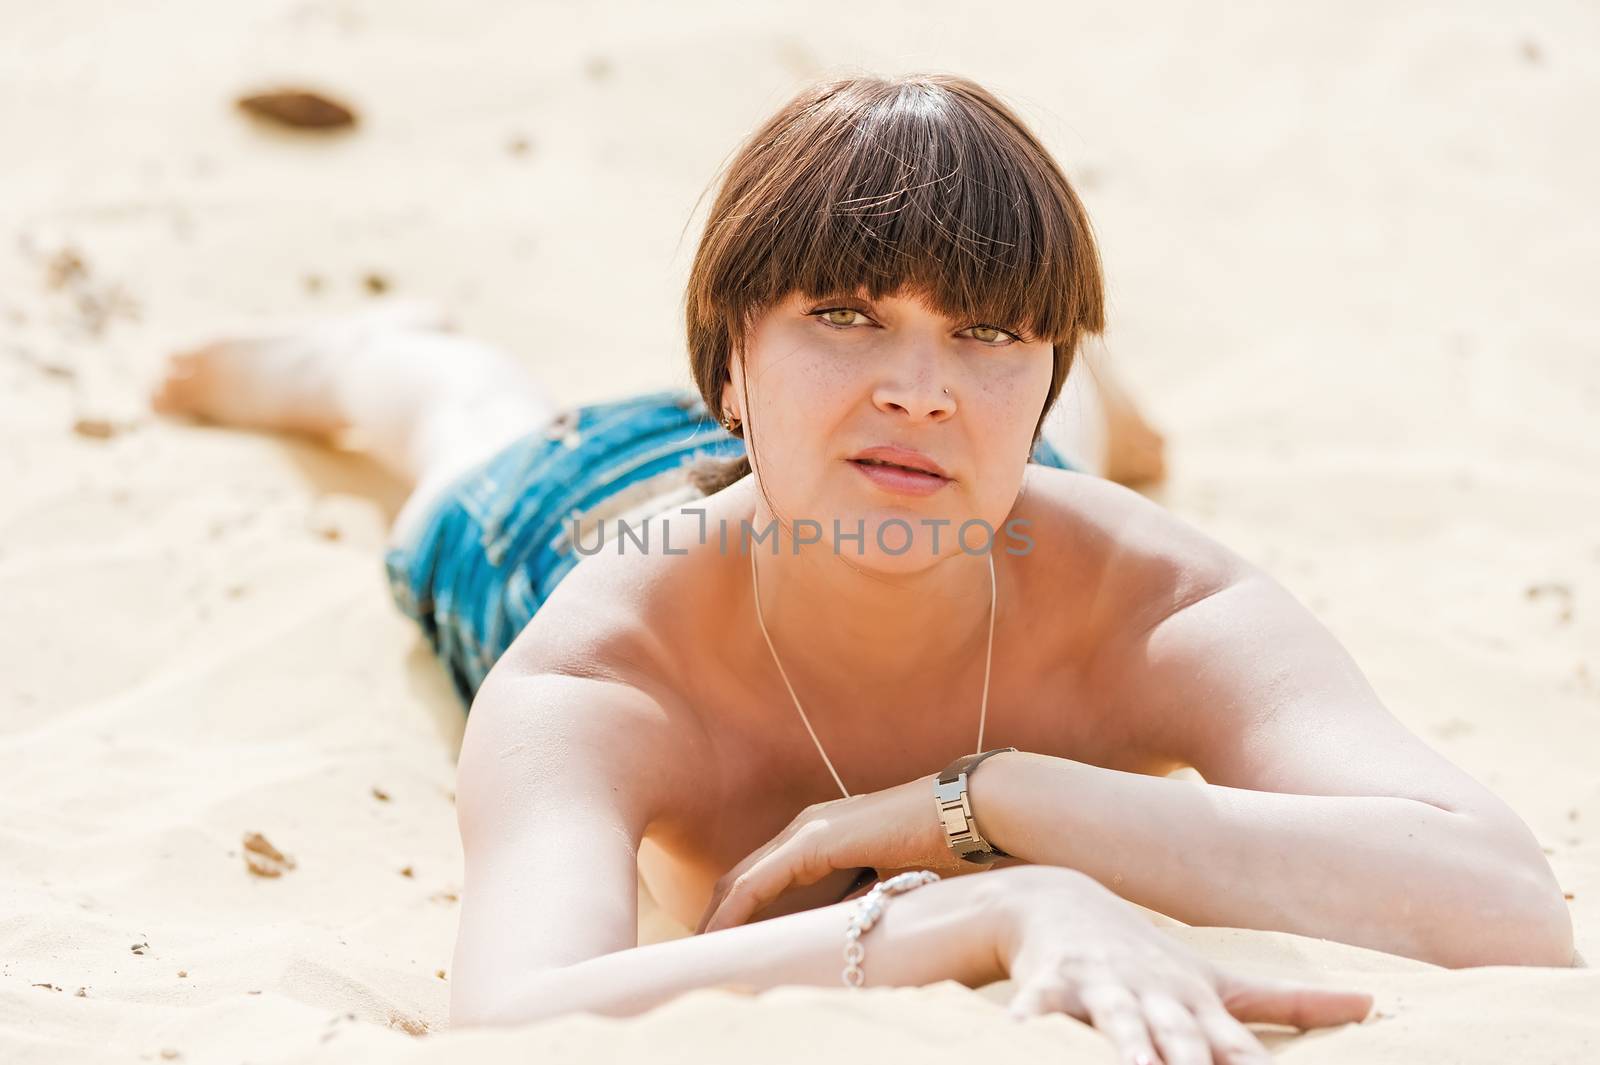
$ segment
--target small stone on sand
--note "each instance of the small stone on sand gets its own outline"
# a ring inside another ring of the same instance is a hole
[[[293,859],[285,855],[276,848],[259,833],[249,833],[244,838],[245,858],[249,872],[255,875],[265,877],[279,877],[283,872],[295,868],[296,864]]]
[[[324,130],[349,128],[357,124],[357,115],[351,107],[317,92],[301,89],[280,89],[240,97],[235,103],[239,108],[254,116],[289,128]]]

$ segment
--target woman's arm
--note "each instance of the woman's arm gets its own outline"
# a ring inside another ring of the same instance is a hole
[[[458,1026],[490,1019],[505,989],[526,976],[637,945],[637,850],[649,826],[669,805],[671,794],[688,783],[676,776],[689,761],[680,757],[685,729],[639,688],[603,679],[524,670],[504,656],[480,688],[469,714],[458,761],[456,811],[464,851],[464,877],[451,983],[451,1022]]]
[[[1023,752],[994,756],[973,775],[970,790],[983,834],[998,848],[1028,861],[1080,869],[1130,900],[1193,924],[1275,929],[1348,942],[1451,966],[1498,964],[1570,965],[1573,947],[1569,911],[1537,842],[1509,807],[1410,733],[1388,713],[1345,650],[1287,591],[1255,572],[1201,596],[1142,634],[1119,663],[1118,705],[1107,710],[1112,719],[1130,721],[1153,756],[1196,768],[1208,783],[1144,776]]]
[[[918,986],[949,978],[973,988],[1006,977],[1016,983],[1007,1011],[1014,1020],[1063,1011],[1102,1030],[1129,1061],[1198,1061],[1267,1062],[1271,1058],[1245,1023],[1253,1021],[1304,1028],[1359,1022],[1371,1012],[1372,996],[1241,975],[1211,964],[1152,925],[1120,899],[1082,873],[1036,866],[936,882],[891,899],[866,940],[863,986]],[[610,955],[521,979],[508,992],[495,1018],[515,1024],[575,1012],[630,1016],[697,987],[723,987],[754,993],[780,984],[839,987],[848,903],[839,904]]]
[[[519,675],[508,669],[493,673],[474,703],[462,749],[457,796],[467,867],[450,1016],[455,1027],[529,1022],[577,1011],[616,1015],[636,1014],[691,989],[714,986],[755,992],[784,983],[834,987],[841,983],[849,901],[690,938],[636,947],[634,858],[644,831],[682,781],[673,775],[692,760],[660,756],[681,753],[684,735],[649,697],[627,684],[555,674]],[[1016,1016],[1063,1010],[1102,1028],[1130,1055],[1153,1057],[1152,1036],[1174,1060],[1210,1060],[1207,1046],[1233,1060],[1260,1060],[1265,1054],[1241,1020],[1313,1026],[1360,1020],[1371,997],[1265,983],[1222,972],[1155,929],[1086,875],[1068,870],[1031,867],[936,882],[892,899],[866,941],[865,986],[914,986],[949,979],[973,988],[1010,975],[1020,982],[1011,1007]]]
[[[1537,847],[1507,826],[1410,798],[1271,793],[1117,771],[1026,752],[996,754],[974,774],[968,787],[985,836],[1002,851],[1029,862],[1081,870],[1127,899],[1190,924],[1279,930],[1345,942],[1453,967],[1497,964],[1570,965],[1572,956],[1571,926],[1563,900]]]
[[[521,974],[497,995],[493,1009],[474,1018],[482,1023],[524,1023],[578,1010],[621,1017],[642,1012],[693,988],[716,987],[754,993],[782,984],[843,988],[845,934],[853,900],[722,930],[615,952],[559,968]],[[997,953],[1001,938],[1000,882],[994,877],[966,877],[932,883],[890,899],[881,918],[865,939],[864,986],[918,986],[949,979],[974,988],[1006,977]]]
[[[672,719],[653,697],[625,683],[546,672],[523,674],[508,666],[491,674],[473,703],[459,758],[456,807],[466,861],[460,923],[453,966],[451,1018],[454,1027],[523,1022],[575,1010],[624,1014],[636,1013],[691,988],[731,984],[756,990],[786,983],[840,986],[849,901],[720,933],[637,947],[637,850],[648,827],[685,790],[693,787],[692,723]],[[918,985],[949,978],[973,987],[999,979],[993,886],[967,880],[929,884],[891,902],[881,923],[872,930],[864,970],[867,985]]]

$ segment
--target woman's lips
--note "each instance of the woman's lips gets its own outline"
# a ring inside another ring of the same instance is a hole
[[[934,493],[949,483],[949,479],[929,473],[915,471],[895,466],[871,464],[853,460],[847,460],[875,485],[888,491],[906,495],[925,496]]]

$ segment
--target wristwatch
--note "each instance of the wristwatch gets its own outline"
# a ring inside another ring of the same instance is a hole
[[[958,857],[975,864],[988,864],[997,859],[1011,856],[989,844],[978,832],[968,792],[968,779],[979,763],[996,754],[1017,751],[1014,746],[964,755],[956,759],[940,773],[934,784],[934,797],[949,847]]]

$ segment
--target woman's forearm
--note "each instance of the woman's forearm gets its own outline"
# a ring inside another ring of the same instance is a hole
[[[1533,840],[1523,831],[1403,798],[1280,794],[1121,772],[1029,752],[998,754],[973,775],[971,797],[984,835],[995,847],[1029,862],[1079,869],[1129,900],[1188,923],[1287,931],[1351,943],[1447,965],[1570,963],[1570,928],[1558,889]]]
[[[638,1014],[695,987],[719,987],[755,992],[785,983],[842,988],[844,935],[854,900],[703,934],[624,950],[533,974],[469,1018],[453,1018],[456,1024],[517,1024],[579,1011],[615,1016]],[[973,988],[1005,977],[997,955],[1006,869],[988,875],[941,880],[890,898],[879,921],[864,938],[863,986],[917,986],[948,979]]]

